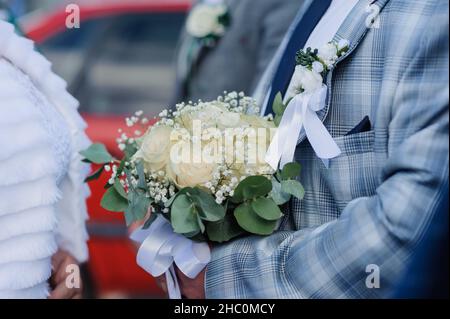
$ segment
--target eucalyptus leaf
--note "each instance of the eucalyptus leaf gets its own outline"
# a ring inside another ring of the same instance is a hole
[[[127,226],[129,226],[133,224],[133,223],[137,221],[137,220],[132,211],[128,210],[127,209],[124,213],[125,221]]]
[[[202,220],[199,215],[200,214],[196,214],[197,222],[200,229],[200,231],[202,234],[205,233],[205,226]]]
[[[274,120],[274,124],[278,127],[280,124],[282,119],[282,115],[275,115]]]
[[[260,217],[266,220],[271,221],[275,221],[281,218],[283,215],[280,209],[277,205],[272,199],[262,197],[257,199],[251,203],[251,207],[256,214]]]
[[[239,183],[234,192],[233,198],[233,202],[238,203],[242,202],[245,200],[252,199],[263,196],[267,195],[272,189],[272,184],[270,180],[263,176],[250,176],[245,179]]]
[[[90,182],[96,180],[100,177],[104,170],[104,166],[101,166],[99,169],[89,176],[84,180],[85,183]]]
[[[235,209],[234,215],[239,225],[245,230],[250,233],[260,235],[268,235],[272,234],[276,227],[278,221],[269,221],[265,220],[257,215],[252,209],[250,204],[244,203]]]
[[[300,164],[296,162],[292,162],[285,165],[281,171],[281,177],[283,180],[294,179],[300,175],[301,171],[301,166]]]
[[[281,183],[279,183],[274,177],[272,180],[272,190],[270,194],[269,195],[278,206],[280,206],[286,203],[291,199],[292,195],[287,193],[284,193],[281,189]]]
[[[101,207],[102,207],[107,210],[113,212],[124,212],[128,207],[128,201],[121,196],[115,189],[116,188],[111,187],[105,192],[101,201]]]
[[[200,235],[200,229],[197,230],[189,233],[184,233],[183,235],[188,238],[193,239],[198,236]]]
[[[303,199],[305,192],[305,191],[301,183],[296,180],[287,180],[281,182],[281,188],[282,192],[290,194],[298,199]]]
[[[138,150],[136,143],[127,143],[124,150],[125,158],[127,160],[131,159],[135,154]]]
[[[204,191],[198,188],[194,188],[188,193],[191,198],[194,202],[199,210],[200,217],[206,221],[215,222],[220,220],[224,218],[226,212],[224,207],[216,202],[212,196]]]
[[[93,163],[98,164],[105,164],[110,162],[114,160],[114,159],[107,150],[105,146],[102,144],[92,144],[89,148],[80,152],[81,155],[87,160]]]
[[[136,169],[138,176],[138,181],[137,188],[138,188],[147,192],[148,188],[145,177],[144,167],[142,162],[138,162],[136,165]]]
[[[283,114],[285,110],[285,104],[284,106],[282,95],[279,91],[275,97],[273,104],[273,110],[276,115],[283,115]]]
[[[168,201],[164,203],[164,205],[166,208],[170,208],[178,195],[181,195],[178,193],[174,195],[168,200]]]
[[[175,199],[171,208],[171,223],[176,233],[185,234],[191,233],[200,230],[197,220],[195,205],[187,195],[183,194]]]
[[[209,240],[220,243],[226,242],[236,237],[245,233],[243,229],[238,225],[236,220],[233,214],[227,214],[223,219],[217,222],[209,223],[206,226],[206,230]]]
[[[148,211],[148,209],[151,203],[150,199],[146,197],[145,193],[134,190],[134,191],[129,192],[128,196],[129,200],[129,204],[126,212],[127,226],[131,222],[140,221],[144,219]]]
[[[114,185],[115,190],[124,198],[128,200],[128,196],[122,184],[121,184],[119,179],[116,179]]]

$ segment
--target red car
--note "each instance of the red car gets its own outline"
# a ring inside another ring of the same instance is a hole
[[[65,23],[67,14],[64,6],[20,19],[21,27],[27,36],[36,41],[38,47],[53,63],[54,70],[66,79],[69,85],[69,90],[81,103],[80,111],[89,125],[88,134],[93,141],[105,143],[112,153],[118,153],[115,140],[118,128],[124,127],[124,117],[142,109],[151,118],[168,106],[175,82],[173,62],[178,38],[191,2],[184,0],[134,0],[120,1],[107,0],[90,1],[69,1],[79,5],[81,24],[79,29],[67,29]],[[90,237],[90,259],[87,273],[92,285],[90,297],[162,297],[151,276],[137,266],[135,261],[136,251],[128,236],[121,214],[113,214],[100,208],[100,202],[106,178],[91,184],[92,196],[88,202],[90,217],[89,227]]]

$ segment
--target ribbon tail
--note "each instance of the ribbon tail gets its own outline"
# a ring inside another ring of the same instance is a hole
[[[308,109],[305,115],[304,125],[307,137],[317,156],[322,159],[329,159],[334,158],[340,155],[341,151],[339,147],[334,140],[328,131],[315,112]]]
[[[303,103],[303,95],[298,95],[291,100],[284,113],[276,133],[270,145],[265,157],[265,161],[276,171],[283,155],[283,154],[288,148],[287,144],[292,145],[292,139],[295,139],[294,144],[302,128],[301,117],[301,107]]]
[[[280,162],[280,168],[282,168],[287,164],[293,161],[294,159],[298,138],[302,129],[303,129],[304,124],[303,122],[305,113],[310,99],[310,95],[299,95],[295,109],[292,115],[292,119],[290,123],[289,131],[289,135],[285,137],[286,140],[284,148],[282,151],[281,161]]]
[[[176,274],[174,266],[172,265],[165,274],[166,281],[168,293],[170,299],[181,299],[181,292]]]

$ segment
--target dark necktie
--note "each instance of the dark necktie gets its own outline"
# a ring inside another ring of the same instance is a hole
[[[331,4],[332,0],[313,0],[313,1],[301,20],[298,24],[293,32],[273,79],[270,95],[266,109],[265,114],[266,115],[273,113],[272,106],[276,95],[279,91],[283,94],[287,91],[289,84],[295,69],[296,63],[295,57],[297,52],[304,47],[309,37]]]

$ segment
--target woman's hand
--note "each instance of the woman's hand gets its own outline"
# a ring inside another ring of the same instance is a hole
[[[66,284],[66,280],[69,275],[73,275],[73,273],[67,270],[69,266],[76,265],[78,268],[78,263],[76,259],[71,255],[67,252],[62,250],[58,250],[56,254],[52,258],[52,266],[53,272],[50,281],[51,285],[53,288],[49,297],[51,299],[81,299],[82,295],[82,285],[81,278],[77,278],[80,284],[79,287],[70,287]]]

